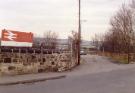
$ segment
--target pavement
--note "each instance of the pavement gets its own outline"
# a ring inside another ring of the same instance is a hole
[[[31,74],[23,75],[9,76],[0,77],[0,86],[13,85],[20,84],[31,83],[40,82],[48,80],[52,80],[64,78],[67,76],[62,73],[40,73],[38,74]]]
[[[86,75],[94,74],[98,73],[107,72],[118,70],[126,69],[135,68],[135,64],[116,64],[110,61],[108,58],[99,56],[97,55],[85,55],[87,56],[82,56],[82,59],[85,60],[81,65],[77,67],[70,71],[57,73],[46,73],[34,74],[22,75],[14,76],[0,77],[0,86],[13,85],[19,84],[32,83],[45,81],[50,80],[59,79],[67,77],[80,77]]]
[[[124,69],[135,68],[135,63],[127,64],[118,64],[111,60],[109,59],[111,58],[95,55],[86,55],[82,56],[82,58],[84,61],[81,65],[72,70],[71,72],[65,74],[69,77],[76,76],[81,76],[85,75],[98,73],[107,72],[123,69],[124,71]]]

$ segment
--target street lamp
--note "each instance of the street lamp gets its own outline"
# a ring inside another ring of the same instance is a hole
[[[81,43],[81,0],[79,0],[79,8],[78,6],[79,11],[78,22],[78,65],[80,65],[80,58],[81,60],[80,55],[80,51],[81,45],[80,47]]]

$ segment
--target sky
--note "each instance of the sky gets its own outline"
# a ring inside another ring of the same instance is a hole
[[[48,31],[53,31],[57,33],[58,33],[59,38],[67,39],[69,35],[71,35],[72,30],[73,31],[78,31],[78,0],[0,0],[0,30],[4,29],[8,29],[18,31],[29,32],[33,32],[36,37],[43,37],[43,34]],[[82,38],[85,40],[91,40],[94,35],[97,34],[102,34],[106,32],[108,30],[109,26],[109,21],[110,19],[120,7],[122,3],[130,3],[131,0],[81,0],[81,22]]]

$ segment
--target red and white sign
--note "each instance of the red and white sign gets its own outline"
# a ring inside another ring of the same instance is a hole
[[[17,31],[7,30],[3,29],[5,30],[2,30],[1,45],[2,46],[10,46],[25,47],[32,47],[33,41],[33,33],[29,32],[31,33],[25,32],[21,32]]]

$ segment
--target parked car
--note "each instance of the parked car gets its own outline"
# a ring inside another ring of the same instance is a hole
[[[87,55],[87,53],[85,51],[81,50],[80,53],[80,55]]]

